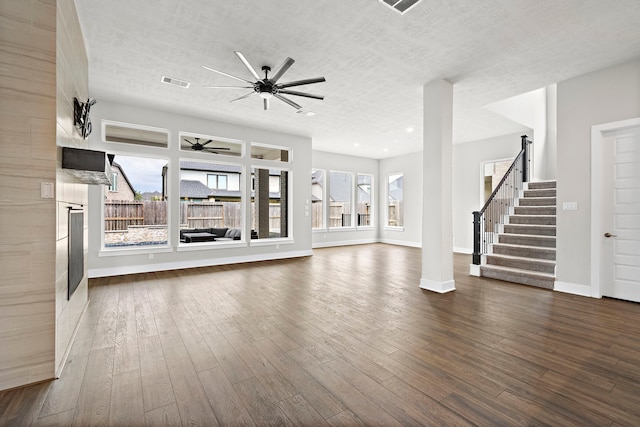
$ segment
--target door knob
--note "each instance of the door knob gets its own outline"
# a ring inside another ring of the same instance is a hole
[[[613,237],[617,237],[617,235],[612,234],[608,232],[604,234],[604,237],[608,238]]]

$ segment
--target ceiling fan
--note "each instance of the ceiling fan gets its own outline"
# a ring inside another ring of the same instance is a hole
[[[288,89],[292,87],[324,82],[326,81],[324,77],[313,78],[294,81],[283,83],[277,83],[283,74],[292,66],[295,61],[291,58],[287,57],[274,73],[269,78],[270,67],[265,65],[261,68],[264,72],[263,80],[249,63],[242,53],[236,51],[234,52],[256,80],[255,82],[220,71],[203,65],[202,68],[247,83],[249,86],[205,86],[205,88],[217,88],[252,89],[250,93],[232,100],[231,102],[237,101],[248,97],[254,94],[258,94],[263,100],[264,110],[268,110],[270,98],[274,97],[288,104],[299,111],[303,107],[283,95],[291,95],[323,100],[325,96],[310,94]]]
[[[210,143],[214,141],[211,139],[201,144],[198,137],[194,137],[195,143],[186,138],[183,138],[186,142],[190,144],[190,148],[195,151],[201,151],[210,152],[216,154],[220,151],[231,150],[227,147],[205,147]]]

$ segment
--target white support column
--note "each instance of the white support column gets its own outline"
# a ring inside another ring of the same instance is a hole
[[[453,277],[453,242],[452,219],[452,138],[453,84],[443,80],[437,80],[423,86],[423,172],[422,269],[420,288],[436,292],[443,293],[455,290],[455,283]]]

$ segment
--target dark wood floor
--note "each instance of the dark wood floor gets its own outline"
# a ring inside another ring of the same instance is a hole
[[[607,299],[597,300],[467,276],[469,256],[455,255],[456,291],[442,295],[419,290],[421,255],[418,249],[378,244],[318,250],[309,258],[106,278],[90,281],[90,303],[61,379],[55,381],[0,393],[0,425],[267,425],[526,425],[583,426],[640,425],[640,304]]]

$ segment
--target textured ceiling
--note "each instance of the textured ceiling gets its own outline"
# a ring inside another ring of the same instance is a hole
[[[640,0],[424,0],[402,16],[375,0],[252,0],[208,1],[198,0],[76,0],[76,5],[87,44],[91,98],[115,101],[312,137],[314,149],[375,158],[383,158],[422,150],[422,85],[435,79],[446,79],[454,84],[454,142],[466,142],[520,131],[522,126],[483,109],[484,105],[640,56]],[[263,64],[276,68],[288,55],[297,61],[279,82],[324,76],[327,82],[294,88],[303,91],[325,95],[325,101],[290,96],[297,102],[317,115],[308,118],[291,107],[273,98],[270,111],[263,111],[261,100],[256,94],[233,104],[228,101],[248,92],[229,89],[203,89],[203,85],[234,85],[240,82],[200,68],[204,65],[252,80],[251,76],[233,52],[239,50],[258,71]],[[192,82],[188,90],[160,82],[163,75]]]

